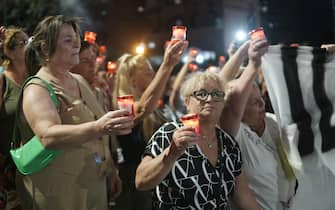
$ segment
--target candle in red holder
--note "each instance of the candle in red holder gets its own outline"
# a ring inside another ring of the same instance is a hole
[[[119,109],[123,109],[127,110],[130,114],[134,116],[134,96],[132,95],[125,95],[121,96],[117,96],[117,101]]]
[[[294,43],[290,44],[290,47],[299,47],[301,45],[298,43]]]
[[[102,46],[99,46],[99,53],[102,54],[106,53],[107,49],[108,48],[104,45],[100,45]]]
[[[84,40],[85,41],[90,43],[93,44],[95,43],[97,34],[93,32],[87,31],[85,31]]]
[[[196,48],[190,48],[190,53],[194,58],[198,53],[198,49]]]
[[[248,33],[250,37],[251,40],[253,40],[257,38],[266,39],[266,37],[264,31],[262,27],[258,27],[260,28],[257,28],[253,30]]]
[[[172,29],[172,36],[171,40],[186,40],[186,32],[187,28],[184,26],[173,26]]]
[[[108,61],[107,64],[107,73],[110,74],[114,74],[116,72],[117,68],[117,63],[116,62]]]
[[[188,65],[189,71],[191,71],[192,72],[197,70],[198,69],[198,65],[193,63],[191,63]]]
[[[183,116],[182,115],[181,120],[184,126],[190,126],[194,128],[196,133],[199,135],[200,135],[200,126],[199,119],[197,114],[187,114]]]
[[[222,54],[222,56],[219,56],[219,61],[221,62],[225,62],[225,58]]]

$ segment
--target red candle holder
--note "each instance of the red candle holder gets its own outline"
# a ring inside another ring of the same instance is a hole
[[[299,47],[301,45],[298,43],[294,43],[290,44],[290,47]]]
[[[257,28],[253,30],[248,33],[250,37],[251,40],[258,39],[266,39],[265,32],[264,34],[264,29],[262,27],[258,27],[260,28]]]
[[[225,62],[225,57],[223,56],[219,56],[219,61],[221,62]]]
[[[161,99],[160,98],[157,102],[157,107],[161,109],[164,107],[164,101]]]
[[[117,67],[117,63],[116,62],[108,61],[107,64],[107,72],[108,74],[112,74],[116,73]]]
[[[105,45],[101,45],[100,47],[99,45],[99,53],[101,54],[105,54],[107,50],[107,47]]]
[[[125,95],[121,96],[117,96],[117,101],[119,109],[123,109],[128,111],[130,115],[134,116],[134,96],[132,95]]]
[[[172,29],[172,35],[171,40],[182,40],[182,41],[186,40],[186,32],[187,28],[184,26],[173,26]]]
[[[199,135],[200,135],[200,126],[199,119],[197,114],[187,114],[183,116],[182,115],[181,120],[184,126],[190,126],[194,128],[195,132]]]
[[[199,51],[197,48],[190,48],[190,52],[191,56],[195,57],[196,56],[198,55]]]
[[[95,44],[97,34],[93,32],[87,31],[85,31],[84,40],[84,41],[88,42],[92,44]]]
[[[198,69],[198,65],[193,63],[191,63],[187,65],[189,66],[188,67],[189,71],[193,72],[197,70]]]

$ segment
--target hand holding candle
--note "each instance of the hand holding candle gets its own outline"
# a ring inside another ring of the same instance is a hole
[[[117,101],[119,109],[123,109],[128,111],[130,116],[131,114],[132,116],[136,115],[134,113],[134,96],[132,95],[125,95],[121,96],[117,96]]]

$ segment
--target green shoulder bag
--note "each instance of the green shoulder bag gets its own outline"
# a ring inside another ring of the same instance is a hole
[[[20,146],[20,140],[18,140],[18,130],[19,116],[22,105],[23,92],[28,82],[33,79],[40,79],[46,86],[54,105],[58,108],[59,104],[57,98],[53,89],[49,83],[39,77],[35,76],[31,76],[25,81],[22,87],[15,116],[15,124],[13,130],[13,137],[12,137],[10,153],[13,160],[19,172],[25,175],[29,175],[37,172],[41,170],[51,163],[62,151],[61,150],[47,149],[43,146],[38,136],[34,136],[27,142],[24,145]]]

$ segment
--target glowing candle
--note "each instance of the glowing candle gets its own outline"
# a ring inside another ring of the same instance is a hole
[[[290,44],[290,47],[299,47],[301,45],[298,43],[294,43]]]
[[[266,39],[266,37],[264,31],[262,27],[258,27],[260,28],[257,28],[253,30],[248,33],[250,37],[251,40],[258,39]]]
[[[101,45],[99,48],[99,53],[102,54],[106,53],[107,49],[108,48],[104,45]]]
[[[184,126],[190,126],[194,128],[195,132],[199,135],[200,135],[200,126],[199,119],[197,114],[187,114],[183,116],[182,115],[181,120]]]
[[[171,40],[186,40],[186,32],[187,28],[184,26],[173,26],[172,29],[172,36]]]
[[[133,115],[134,117],[134,96],[132,95],[124,95],[122,96],[117,96],[117,101],[119,109],[123,109],[128,111],[130,115]]]
[[[160,109],[164,107],[164,101],[161,99],[160,98],[157,102],[157,107],[160,108]]]
[[[190,48],[190,52],[191,56],[195,57],[198,53],[198,49],[196,48]]]
[[[197,70],[198,69],[198,65],[193,63],[189,63],[191,64],[188,64],[189,71],[191,71],[192,72]]]
[[[116,72],[117,68],[117,63],[116,62],[108,61],[107,64],[107,73],[110,74],[114,74]]]
[[[92,44],[94,44],[96,39],[97,34],[93,32],[87,31],[85,31],[84,40],[84,41],[88,42]]]
[[[219,56],[219,61],[221,62],[225,62],[225,57],[223,56]]]

